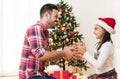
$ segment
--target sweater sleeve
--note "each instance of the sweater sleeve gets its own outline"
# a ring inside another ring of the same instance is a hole
[[[40,28],[37,28],[40,26],[36,26],[34,27],[30,27],[32,28],[28,29],[27,34],[26,34],[29,41],[29,42],[31,49],[33,55],[37,58],[41,56],[45,53],[45,49],[43,48],[42,43],[43,40],[41,34],[41,30],[39,31]]]
[[[105,43],[105,45],[104,43],[100,49],[100,53],[99,56],[97,60],[93,57],[87,52],[84,54],[84,58],[92,65],[96,68],[98,69],[101,68],[106,61],[109,56],[111,48],[112,48],[111,44],[107,43]]]

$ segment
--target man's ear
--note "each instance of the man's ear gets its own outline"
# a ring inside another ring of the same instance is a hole
[[[47,19],[50,19],[50,16],[46,11],[45,16]]]
[[[50,19],[50,15],[49,14],[47,18]]]
[[[50,19],[50,13],[47,13],[47,18]]]

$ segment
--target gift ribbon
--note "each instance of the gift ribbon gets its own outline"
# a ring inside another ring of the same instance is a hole
[[[78,78],[74,75],[73,74],[72,79],[76,79]]]
[[[61,71],[60,69],[60,79],[63,79],[62,69]]]
[[[78,68],[76,66],[76,73],[78,73]]]

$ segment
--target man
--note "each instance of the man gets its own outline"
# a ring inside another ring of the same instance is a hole
[[[46,78],[46,76],[43,71],[44,71],[44,65],[45,61],[49,61],[61,58],[63,57],[67,59],[68,60],[75,60],[79,58],[77,54],[77,53],[74,52],[70,49],[65,50],[67,51],[54,51],[50,52],[48,49],[48,33],[47,29],[50,28],[54,27],[55,24],[59,21],[58,16],[58,11],[57,6],[56,6],[52,4],[46,4],[41,8],[40,13],[40,21],[39,21],[35,24],[31,26],[31,27],[27,29],[24,39],[24,43],[22,51],[22,55],[20,65],[19,75],[19,79],[43,79],[44,76],[44,79],[55,79],[55,78],[48,76]]]

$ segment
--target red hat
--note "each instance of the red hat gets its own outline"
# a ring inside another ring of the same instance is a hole
[[[108,18],[98,18],[98,21],[97,19],[96,24],[100,25],[102,27],[111,34],[115,34],[115,32],[114,28],[116,23],[114,18],[106,17]]]

